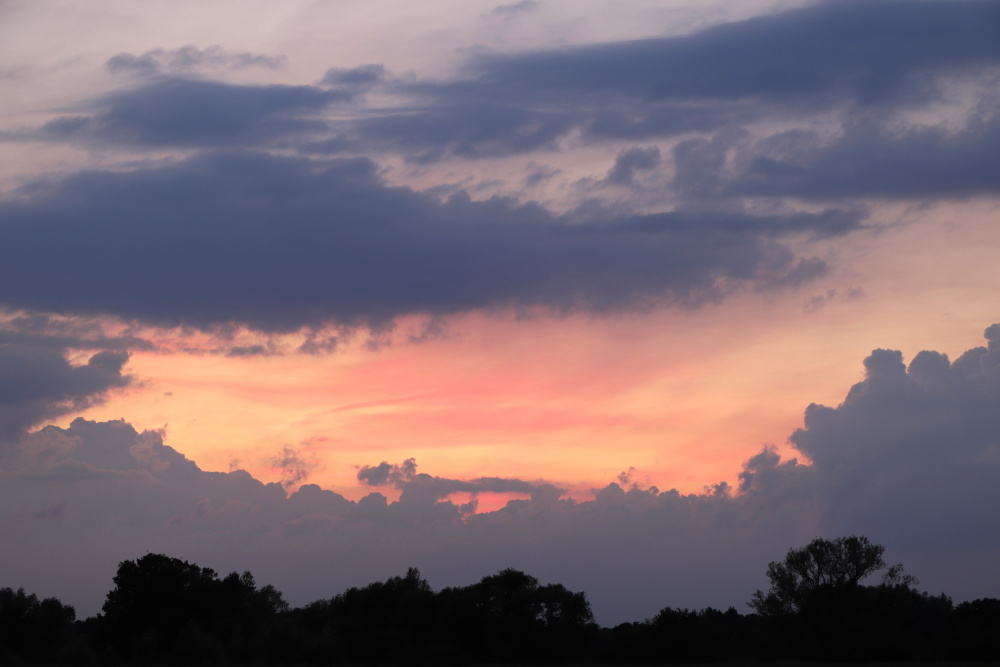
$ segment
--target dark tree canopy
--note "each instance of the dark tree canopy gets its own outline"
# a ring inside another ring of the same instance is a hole
[[[220,580],[214,570],[159,554],[148,554],[137,560],[121,562],[114,580],[115,587],[107,594],[103,609],[102,627],[105,641],[125,656],[142,659],[149,655],[167,656],[186,661],[204,661],[210,654],[231,653],[228,649],[236,645],[249,646],[247,637],[259,636],[259,629],[266,626],[275,615],[287,611],[288,606],[279,592],[269,585],[258,589],[251,572],[233,573]]]
[[[758,589],[749,604],[757,613],[764,615],[780,615],[801,612],[809,599],[822,591],[842,591],[859,585],[861,581],[876,572],[887,569],[884,581],[887,585],[898,585],[909,586],[917,582],[913,577],[903,574],[901,564],[888,567],[883,559],[884,546],[872,543],[867,537],[853,535],[832,540],[817,538],[804,547],[790,550],[783,561],[770,563],[766,572],[772,587],[765,593]]]
[[[0,588],[0,648],[16,650],[29,646],[50,645],[74,623],[75,611],[72,606],[64,605],[56,598],[47,598],[40,600],[33,594],[26,594],[23,589]]]
[[[883,548],[863,537],[851,536],[832,540],[816,539],[768,566],[771,589],[756,593],[750,604],[759,614],[740,615],[735,609],[698,611],[667,607],[648,620],[602,629],[595,624],[586,595],[508,568],[472,584],[434,591],[416,569],[291,610],[273,586],[258,587],[249,571],[219,578],[214,570],[156,553],[121,563],[101,615],[76,622],[74,611],[54,598],[40,600],[22,589],[0,588],[0,664],[173,665],[431,665],[598,664],[621,665],[826,660],[875,662],[962,659],[987,661],[1000,659],[1000,600],[985,598],[953,606],[950,597],[918,592],[900,565],[886,567]],[[882,570],[881,583],[865,584],[867,578]]]

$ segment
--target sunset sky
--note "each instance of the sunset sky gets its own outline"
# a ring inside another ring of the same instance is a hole
[[[0,2],[0,522],[0,584],[61,598],[85,616],[98,612],[118,561],[158,551],[225,572],[249,569],[297,605],[418,567],[434,587],[465,585],[508,566],[588,593],[599,623],[641,620],[664,607],[745,606],[771,560],[819,535],[866,534],[921,580],[921,588],[962,600],[1000,594],[1000,268],[1000,4],[986,0],[627,0],[223,1],[11,0]]]

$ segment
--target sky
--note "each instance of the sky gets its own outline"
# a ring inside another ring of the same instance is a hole
[[[600,624],[643,620],[665,607],[745,607],[771,561],[816,537],[865,534],[922,581],[919,588],[961,600],[1000,595],[1000,315],[995,290],[1000,278],[1000,4],[983,0],[708,1],[494,0],[258,1],[0,1],[0,413],[0,584],[60,598],[85,617],[98,612],[118,562],[155,551],[227,572],[249,570],[297,606],[418,567],[434,588],[469,584],[509,566],[587,593]]]

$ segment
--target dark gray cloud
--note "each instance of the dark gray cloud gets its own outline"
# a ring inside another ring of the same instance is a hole
[[[370,64],[352,68],[332,68],[327,71],[322,79],[321,83],[328,85],[351,88],[367,88],[385,80],[389,74],[387,69],[382,64]]]
[[[548,498],[555,500],[562,496],[562,491],[553,485],[542,481],[533,482],[512,478],[485,477],[469,480],[448,479],[417,472],[416,460],[411,458],[398,465],[383,462],[376,466],[363,466],[358,470],[357,479],[365,485],[379,487],[390,487],[401,491],[399,502],[408,505],[423,505],[441,501],[456,493],[471,493],[472,501],[459,507],[462,513],[468,515],[477,509],[477,496],[481,493],[509,493],[530,495],[532,499]]]
[[[633,185],[633,178],[637,172],[648,171],[659,165],[661,161],[661,155],[659,149],[654,146],[645,148],[635,147],[621,152],[617,155],[614,165],[609,171],[605,179],[607,183],[614,185]]]
[[[915,80],[918,75],[994,63],[1000,59],[1000,10],[994,2],[969,0],[961,1],[911,2],[907,0],[829,0],[808,7],[713,27],[688,36],[641,40],[508,56],[484,55],[473,62],[470,82],[455,85],[455,92],[484,93],[501,98],[619,95],[645,100],[738,100],[760,98],[790,102],[804,98],[818,98],[826,105],[831,94],[840,102],[879,103],[914,90],[925,92],[924,82]]]
[[[153,147],[178,146],[194,147],[249,146],[326,131],[327,124],[314,116],[331,104],[350,100],[354,94],[345,90],[326,90],[310,86],[269,85],[265,86],[239,85],[172,77],[159,77],[139,87],[114,93],[92,103],[94,114],[60,117],[21,137],[46,140],[79,141]]]
[[[180,74],[207,69],[216,70],[229,70],[259,67],[270,69],[279,69],[285,66],[287,59],[283,56],[271,56],[249,53],[231,53],[216,45],[205,48],[199,48],[192,45],[186,45],[176,49],[152,49],[138,55],[125,52],[117,54],[106,61],[106,67],[111,71],[117,73],[126,73],[147,76],[162,74]]]
[[[940,127],[912,126],[901,128],[870,124],[850,128],[833,142],[823,145],[816,135],[802,132],[782,133],[762,142],[745,158],[749,164],[743,172],[732,176],[723,185],[726,194],[741,196],[783,196],[822,200],[855,197],[913,198],[966,197],[1000,192],[1000,180],[994,176],[1000,172],[1000,114],[956,130]],[[702,184],[723,180],[724,175],[706,176]]]
[[[642,619],[668,604],[738,604],[758,583],[769,553],[756,543],[736,548],[745,537],[783,535],[779,543],[789,542],[788,524],[774,525],[734,506],[728,518],[712,518],[732,501],[724,493],[691,496],[612,484],[600,491],[595,501],[582,503],[560,499],[558,490],[544,483],[492,478],[463,481],[413,474],[400,501],[391,503],[376,492],[355,503],[307,483],[288,498],[280,484],[262,484],[242,471],[207,473],[163,443],[159,432],[138,433],[125,422],[97,423],[79,419],[66,429],[48,427],[23,440],[22,466],[0,471],[0,517],[16,531],[7,535],[11,547],[4,559],[8,578],[76,605],[81,615],[95,614],[118,561],[148,551],[167,552],[211,567],[247,569],[278,587],[296,605],[337,594],[347,587],[381,579],[409,566],[419,567],[435,586],[464,585],[505,567],[518,567],[544,579],[587,590],[603,623]],[[493,491],[531,494],[531,499],[513,501],[501,512],[468,515],[474,506],[439,501],[440,493]],[[707,571],[738,551],[744,562]],[[42,567],[36,554],[50,553]],[[99,532],[104,540],[83,539]],[[688,570],[689,576],[670,576]]]
[[[365,485],[374,486],[390,486],[397,487],[402,484],[413,479],[416,474],[416,460],[411,458],[406,460],[401,464],[390,464],[385,461],[376,466],[363,466],[358,470],[357,479]]]
[[[972,500],[985,506],[1000,506],[1000,492],[995,483],[1000,473],[1000,356],[1000,327],[995,325],[986,330],[989,347],[973,348],[951,363],[946,355],[930,351],[919,352],[906,367],[900,351],[876,350],[864,361],[865,379],[851,388],[842,404],[835,408],[813,404],[805,411],[805,425],[789,438],[793,445],[812,460],[817,473],[822,475],[823,492],[831,501],[827,509],[831,522],[860,526],[870,533],[890,536],[895,542],[929,550],[938,549],[940,541],[958,540],[997,547],[1000,539],[992,528],[996,519],[991,512],[974,511]]]
[[[127,352],[106,350],[93,354],[85,364],[74,365],[67,361],[63,350],[51,345],[36,346],[23,342],[0,342],[0,442],[13,439],[24,430],[42,421],[81,410],[101,400],[109,389],[127,386],[131,379],[121,373],[128,358]]]
[[[374,325],[404,314],[444,315],[476,309],[537,307],[558,313],[575,311],[608,312],[667,303],[693,305],[720,298],[739,285],[762,288],[798,282],[823,272],[824,262],[795,255],[782,240],[789,235],[840,235],[858,228],[865,212],[846,210],[769,217],[699,211],[595,218],[558,218],[539,206],[498,199],[475,202],[460,194],[443,203],[411,190],[382,184],[371,161],[360,159],[319,162],[242,152],[202,155],[174,165],[119,173],[93,171],[25,187],[20,198],[0,204],[0,304],[31,311],[121,316],[168,327],[183,324],[206,327],[233,321],[271,332],[327,323]]]
[[[579,125],[579,119],[569,109],[556,107],[550,110],[534,109],[524,100],[478,99],[454,99],[444,96],[436,102],[420,107],[404,108],[358,120],[331,144],[338,150],[401,151],[409,161],[416,163],[431,163],[450,157],[470,159],[475,158],[502,157],[557,147],[558,140]],[[317,150],[327,144],[317,144],[306,149]]]
[[[805,117],[815,112],[852,109],[862,113],[915,106],[942,99],[936,77],[983,71],[1000,63],[1000,11],[993,1],[840,0],[718,26],[687,35],[514,54],[482,54],[470,60],[461,81],[400,85],[404,93],[426,101],[426,106],[395,116],[362,121],[356,129],[363,141],[395,140],[416,159],[495,154],[549,148],[571,131],[581,131],[592,140],[613,139],[639,140],[714,129],[766,118]]]
[[[0,344],[10,344],[38,348],[86,350],[113,350],[122,351],[151,350],[156,348],[155,344],[127,329],[115,334],[109,334],[98,323],[72,318],[61,318],[49,314],[37,313],[27,314],[21,313],[5,318],[0,314]]]
[[[995,2],[984,0],[839,0],[712,27],[689,35],[512,54],[482,54],[469,58],[461,77],[437,82],[393,77],[381,64],[327,70],[323,86],[242,86],[164,76],[91,102],[91,113],[60,117],[37,129],[5,132],[5,138],[83,141],[146,147],[280,147],[317,155],[400,154],[413,163],[497,157],[563,148],[569,137],[587,142],[635,141],[721,131],[729,138],[756,121],[815,121],[819,114],[843,124],[839,139],[822,142],[819,133],[801,129],[756,141],[737,166],[725,162],[725,145],[704,137],[687,142],[675,152],[679,174],[675,186],[684,197],[785,196],[812,198],[965,196],[995,191],[998,145],[996,85],[988,75],[1000,65],[1000,13]],[[941,83],[958,81],[983,93],[979,116],[959,131],[905,123],[891,114],[952,100]],[[254,62],[255,56],[188,48],[114,57],[109,66],[138,69],[165,68],[161,63]],[[395,101],[386,108],[360,110],[364,93],[376,85]],[[348,103],[351,113],[328,117],[329,106]],[[520,3],[496,8],[518,14],[534,5]]]

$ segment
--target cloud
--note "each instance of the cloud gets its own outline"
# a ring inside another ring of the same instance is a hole
[[[493,17],[497,17],[505,20],[509,20],[538,9],[542,4],[536,0],[520,0],[519,2],[508,4],[499,5],[492,10],[488,16]]]
[[[390,464],[384,461],[376,466],[362,466],[357,473],[357,479],[364,484],[372,486],[398,486],[413,479],[416,474],[416,460],[412,458],[406,460],[401,464]]]
[[[305,483],[312,471],[317,465],[316,461],[303,456],[301,453],[290,447],[284,447],[268,461],[271,466],[281,471],[281,485],[287,492],[291,492],[299,488]]]
[[[452,157],[479,157],[554,148],[574,131],[591,141],[648,139],[723,128],[768,119],[807,118],[822,111],[869,113],[912,108],[941,100],[939,78],[987,71],[1000,63],[997,5],[989,1],[923,2],[850,0],[824,3],[709,28],[689,35],[590,45],[514,54],[481,54],[469,60],[462,78],[445,82],[400,84],[400,92],[422,102],[393,115],[362,120],[354,129],[360,141],[376,146],[391,142],[418,162]]]
[[[856,301],[865,297],[864,290],[858,287],[850,287],[843,294],[834,289],[829,289],[825,293],[812,296],[806,302],[803,308],[804,312],[809,314],[817,312],[831,303],[835,301]]]
[[[558,105],[551,110],[536,110],[522,100],[480,98],[475,95],[464,96],[441,94],[435,102],[411,108],[405,108],[360,119],[348,125],[343,136],[337,138],[346,147],[356,151],[401,152],[414,164],[427,164],[451,157],[470,159],[501,157],[557,148],[559,140],[579,124],[573,114]]]
[[[636,147],[620,152],[616,158],[614,165],[609,171],[605,179],[607,183],[614,185],[628,186],[633,184],[633,180],[636,172],[651,170],[660,164],[661,154],[656,146],[646,148]]]
[[[326,123],[311,117],[329,105],[350,100],[354,94],[343,90],[326,90],[311,86],[269,85],[265,86],[239,85],[163,76],[140,86],[111,94],[92,103],[96,111],[91,115],[62,116],[23,136],[27,138],[55,141],[80,141],[152,147],[182,146],[190,147],[245,146],[270,143],[278,139],[313,134],[327,130]]]
[[[837,0],[714,27],[686,36],[631,41],[511,55],[483,55],[474,62],[469,89],[515,99],[526,96],[559,97],[601,93],[650,100],[743,100],[754,97],[789,102],[819,101],[832,93],[862,104],[880,104],[922,84],[912,79],[916,74],[998,62],[1000,54],[996,36],[998,9],[993,2],[929,2]]]
[[[115,562],[149,551],[165,552],[218,569],[248,569],[285,592],[294,605],[305,603],[418,566],[435,586],[464,585],[507,566],[587,592],[600,622],[608,624],[647,618],[663,607],[741,606],[764,581],[765,564],[818,535],[865,534],[886,547],[893,561],[903,561],[932,592],[945,591],[959,600],[1000,594],[989,576],[1000,551],[996,530],[1000,465],[1000,324],[986,330],[989,346],[970,350],[953,362],[938,352],[921,352],[906,366],[899,351],[876,350],[864,361],[865,379],[851,388],[840,407],[809,406],[791,442],[812,464],[782,457],[766,447],[744,464],[737,490],[722,483],[689,495],[635,483],[636,471],[628,471],[584,502],[562,498],[559,490],[546,482],[496,478],[449,479],[418,472],[415,460],[360,467],[357,478],[368,485],[391,486],[404,492],[396,503],[375,492],[356,503],[307,483],[289,496],[280,484],[262,484],[243,471],[208,473],[165,444],[159,432],[139,433],[123,421],[100,423],[77,419],[67,428],[48,427],[21,438],[22,457],[0,471],[0,518],[7,527],[5,571],[20,584],[55,593],[87,615],[94,612],[109,587]],[[474,505],[457,505],[444,498],[458,492],[474,494],[491,491],[527,494],[498,511],[473,514]],[[956,567],[979,561],[984,568]]]
[[[417,466],[415,459],[411,458],[398,465],[383,462],[376,466],[363,466],[358,470],[357,479],[367,486],[391,487],[401,491],[399,502],[405,505],[425,505],[444,500],[456,493],[470,493],[473,501],[459,508],[464,515],[474,512],[477,507],[477,497],[480,493],[525,494],[534,499],[558,499],[563,492],[553,485],[545,482],[531,482],[513,478],[484,477],[470,480],[449,479],[416,472]]]
[[[125,352],[108,350],[93,354],[85,364],[74,365],[67,361],[63,350],[49,346],[36,346],[9,342],[0,344],[0,442],[14,439],[24,430],[42,421],[81,410],[103,399],[109,390],[126,386],[132,380],[121,373],[129,355]]]
[[[186,45],[176,49],[166,49],[160,48],[148,50],[139,55],[123,52],[112,57],[106,62],[106,66],[111,72],[135,74],[146,76],[162,74],[179,74],[202,70],[232,70],[259,67],[275,70],[283,68],[287,62],[285,56],[271,56],[249,53],[231,53],[216,45],[201,49],[192,45]]]
[[[369,64],[353,68],[332,68],[327,71],[322,79],[322,83],[327,85],[354,88],[367,88],[385,80],[388,75],[387,69],[382,64]]]
[[[6,344],[42,348],[84,350],[109,350],[128,351],[156,349],[156,345],[150,340],[139,335],[132,329],[125,327],[117,331],[107,331],[104,323],[40,313],[15,313],[5,314],[0,311],[0,345]]]
[[[960,600],[1000,594],[992,575],[1000,549],[997,478],[1000,473],[1000,324],[986,330],[989,345],[967,351],[953,362],[938,352],[922,351],[906,366],[899,351],[875,350],[864,362],[865,376],[836,408],[810,404],[790,443],[812,462],[783,458],[769,446],[745,462],[736,490],[721,483],[689,495],[636,483],[636,471],[627,472],[583,502],[567,499],[546,482],[496,478],[449,479],[418,472],[415,460],[360,467],[359,481],[404,491],[396,503],[375,492],[356,503],[307,483],[289,496],[280,484],[262,484],[243,471],[208,473],[162,442],[162,432],[137,432],[123,421],[100,423],[77,419],[67,428],[47,427],[20,439],[21,456],[0,470],[0,516],[6,528],[5,575],[20,585],[57,594],[87,615],[95,612],[108,587],[115,562],[149,551],[165,552],[218,569],[248,569],[278,587],[297,606],[416,567],[437,587],[467,584],[507,566],[587,592],[600,622],[609,624],[646,618],[664,607],[742,606],[764,582],[765,564],[818,535],[865,534],[886,547],[892,561],[903,561],[933,593],[944,591]],[[526,493],[497,511],[471,514],[473,507],[444,500],[453,493],[490,492]]]
[[[183,77],[183,68],[212,64],[228,67],[271,63],[266,57],[191,47],[114,56],[108,66],[157,73],[136,86],[84,104],[91,113],[61,116],[36,129],[3,132],[2,138],[81,142],[145,148],[271,147],[314,155],[401,155],[416,165],[451,159],[486,159],[543,151],[562,152],[580,144],[682,139],[672,155],[677,166],[676,195],[697,199],[756,196],[828,199],[839,197],[925,198],[929,196],[965,197],[994,192],[999,144],[995,73],[1000,61],[997,6],[989,1],[840,0],[826,2],[704,29],[688,35],[577,46],[513,54],[483,53],[469,57],[459,75],[441,82],[394,76],[381,64],[328,69],[319,86],[237,85]],[[968,106],[970,118],[958,129],[914,122],[908,113],[935,111],[944,102]],[[517,16],[536,8],[533,2],[499,5],[490,16]],[[376,86],[392,100],[377,108],[362,108],[363,93]],[[614,184],[636,173],[630,157],[609,175]],[[774,123],[796,122],[798,129],[773,132]]]
[[[972,504],[995,505],[1000,499],[994,480],[1000,471],[1000,417],[994,409],[1000,399],[1000,329],[995,326],[986,330],[990,346],[970,349],[952,363],[945,354],[923,350],[906,366],[899,351],[875,350],[865,361],[865,379],[851,388],[842,404],[835,408],[813,404],[805,411],[805,425],[791,436],[790,442],[812,461],[817,473],[822,473],[823,490],[831,522],[850,523],[870,533],[889,536],[898,543],[934,550],[942,540],[992,547],[1000,545],[989,526],[995,519],[991,512],[977,511]]]
[[[539,206],[496,198],[478,203],[458,194],[444,203],[409,189],[384,185],[367,159],[316,161],[245,152],[206,153],[175,164],[120,173],[93,171],[27,185],[21,198],[0,203],[0,302],[14,309],[91,315],[108,314],[157,325],[209,327],[233,321],[266,331],[284,331],[331,322],[350,325],[377,325],[406,314],[448,315],[482,308],[542,309],[556,314],[576,311],[613,312],[671,303],[692,306],[721,298],[741,286],[772,289],[822,274],[825,263],[795,254],[781,239],[791,235],[841,235],[859,228],[864,210],[840,210],[761,217],[736,212],[684,211],[644,215],[554,215]]]
[[[822,145],[817,136],[798,132],[782,133],[761,142],[744,158],[748,165],[743,172],[733,177],[724,190],[731,196],[780,196],[824,200],[848,197],[876,197],[896,199],[961,198],[1000,192],[1000,186],[992,175],[1000,170],[1000,113],[983,119],[973,118],[961,129],[951,130],[945,127],[908,125],[892,127],[871,123],[849,128],[834,141]]]

